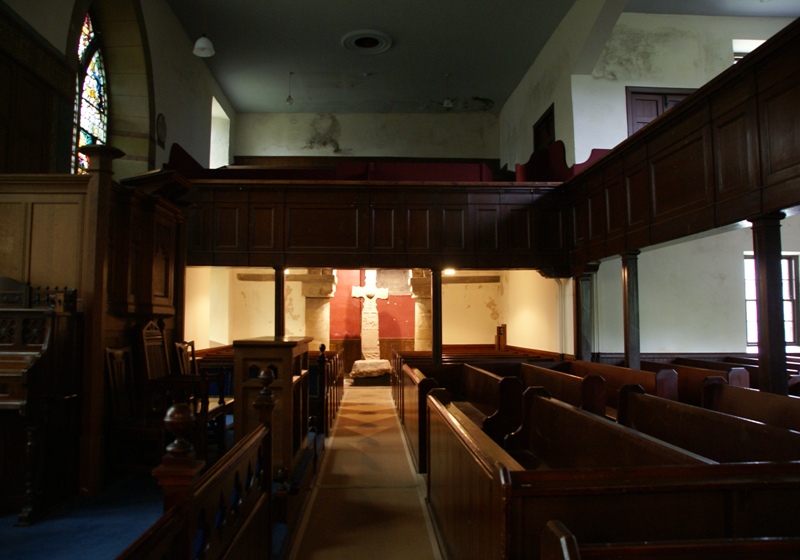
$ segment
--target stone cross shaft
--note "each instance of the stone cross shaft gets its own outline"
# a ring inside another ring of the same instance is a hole
[[[388,299],[388,288],[377,288],[376,283],[377,270],[366,270],[364,286],[352,286],[352,297],[363,298],[363,303],[361,321],[361,343],[363,359],[368,360],[375,360],[380,359],[379,340],[379,325],[377,305],[377,299]]]

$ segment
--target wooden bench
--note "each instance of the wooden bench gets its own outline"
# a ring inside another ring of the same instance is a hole
[[[614,418],[618,407],[618,390],[625,385],[632,384],[639,384],[649,393],[673,400],[678,400],[678,376],[674,370],[667,368],[657,372],[648,371],[594,362],[580,361],[566,361],[554,365],[552,369],[583,377],[590,375],[598,375],[604,379],[606,392],[607,416]]]
[[[744,368],[748,373],[749,378],[747,386],[755,388],[757,383],[758,375],[758,366],[750,364],[733,364],[728,362],[685,357],[675,357],[669,364],[683,365],[723,372],[722,376],[727,379],[733,369]]]
[[[792,430],[800,432],[800,397],[779,395],[742,387],[738,387],[722,382],[708,382],[704,388],[703,407],[719,412],[753,420],[775,427]]]
[[[598,560],[602,559],[662,560],[795,560],[800,557],[800,539],[796,538],[757,537],[749,538],[676,540],[617,543],[600,543],[582,544],[562,522],[555,520],[548,522],[541,539],[541,560]]]
[[[704,382],[709,377],[721,377],[734,386],[750,387],[750,373],[742,367],[732,367],[726,370],[717,370],[673,363],[666,363],[642,360],[640,365],[641,369],[653,372],[658,372],[664,369],[672,369],[676,371],[678,380],[678,400],[685,403],[700,406],[702,401]]]
[[[518,375],[524,387],[531,387],[540,386],[545,388],[553,397],[592,413],[604,416],[607,411],[606,402],[605,381],[600,375],[590,374],[583,377],[560,371],[523,362],[519,367]]]
[[[548,521],[559,518],[586,542],[637,542],[654,540],[748,538],[768,536],[800,537],[800,527],[787,511],[794,511],[800,497],[800,463],[720,463],[664,443],[557,400],[534,394],[537,401],[528,409],[545,418],[536,427],[551,435],[538,443],[539,469],[526,469],[508,452],[489,438],[456,407],[441,400],[436,389],[428,397],[430,447],[428,481],[428,500],[433,520],[447,556],[464,560],[508,559],[523,560],[540,558],[542,533]],[[619,441],[609,437],[609,452],[597,445],[605,436],[591,437],[600,422],[604,433],[619,435]],[[626,445],[621,442],[635,439],[642,445]],[[668,447],[663,453],[656,448],[661,445]],[[589,446],[596,452],[590,453],[584,447]],[[553,415],[544,410],[557,410]]]
[[[770,462],[800,461],[800,433],[715,411],[646,394],[639,386],[631,385],[621,389],[618,422],[640,432],[721,463]]]
[[[527,469],[609,468],[677,464],[706,463],[710,461],[645,434],[553,398],[542,388],[530,387],[525,390],[523,420],[520,429],[507,437],[505,441],[505,450]]]
[[[406,364],[401,371],[403,391],[403,428],[419,473],[426,473],[427,447],[426,396],[433,388],[441,388],[448,391],[450,400],[475,422],[490,437],[499,443],[509,433],[517,429],[520,423],[522,386],[519,380],[513,377],[501,377],[467,364],[445,364],[437,366],[427,365],[424,372]]]

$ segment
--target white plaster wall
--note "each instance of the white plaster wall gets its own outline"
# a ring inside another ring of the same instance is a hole
[[[237,118],[233,144],[233,154],[244,156],[306,156],[310,155],[331,156],[411,157],[466,158],[498,158],[498,119],[496,115],[484,113],[412,114],[288,114],[241,114]]]
[[[442,316],[443,344],[493,344],[497,326],[507,322],[505,315],[505,303],[502,284],[498,282],[481,284],[442,284]]]
[[[512,346],[562,353],[572,353],[572,304],[566,305],[565,295],[570,294],[567,299],[571,300],[571,281],[544,278],[536,270],[510,270],[503,273],[506,286],[504,296],[506,304],[507,343]]]
[[[622,13],[591,75],[575,75],[571,76],[575,143],[574,155],[568,151],[568,159],[579,162],[587,159],[592,148],[612,148],[627,137],[627,114],[625,92],[625,86],[671,87],[697,89],[731,66],[733,62],[732,39],[767,39],[793,20],[776,18],[746,18],[658,15]]]
[[[204,59],[192,55],[193,41],[186,34],[167,4],[165,0],[140,0],[150,48],[154,88],[155,114],[164,113],[167,125],[167,135],[165,148],[156,147],[156,168],[162,166],[168,159],[172,143],[178,143],[204,167],[208,167],[211,137],[212,98],[216,98],[231,120],[231,131],[236,129],[236,115],[226,96],[212,76]]]
[[[210,347],[209,327],[210,323],[210,305],[211,271],[210,267],[186,267],[186,277],[184,325],[184,340],[194,340],[196,349],[202,349]]]
[[[642,252],[638,263],[640,299],[641,352],[746,352],[743,265],[743,253],[752,250],[752,231],[747,227]],[[594,347],[601,352],[624,352],[621,259],[615,258],[603,262],[597,274],[595,289],[596,321],[597,329]],[[794,216],[783,220],[781,230],[783,252],[800,252],[800,217]]]
[[[570,75],[574,66],[578,63],[582,48],[588,38],[597,19],[601,15],[604,2],[596,0],[577,0],[533,64],[503,107],[500,114],[500,163],[514,171],[515,164],[527,162],[532,152],[533,146],[532,127],[550,105],[554,103],[556,138],[564,141],[567,146],[568,160],[572,151],[573,125]]]
[[[230,343],[230,322],[231,318],[229,312],[230,270],[223,267],[210,267],[209,325],[209,346],[226,345]]]

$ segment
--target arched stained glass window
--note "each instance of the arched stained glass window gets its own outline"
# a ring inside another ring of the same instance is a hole
[[[107,131],[108,111],[106,78],[103,60],[99,45],[99,39],[95,31],[88,13],[84,20],[77,50],[79,65],[75,118],[75,172],[84,174],[88,169],[88,157],[76,150],[86,144],[105,144],[107,140]]]

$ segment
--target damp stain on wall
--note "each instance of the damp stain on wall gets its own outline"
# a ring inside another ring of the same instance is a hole
[[[659,74],[656,56],[671,44],[677,45],[692,39],[691,33],[684,30],[671,28],[664,28],[652,31],[648,31],[620,24],[617,28],[608,42],[592,74],[594,78],[616,81],[621,80],[635,80],[645,76],[653,77]]]
[[[499,319],[500,315],[497,302],[492,298],[487,301],[485,305],[489,310],[491,319],[495,321]]]
[[[317,150],[331,149],[333,153],[342,153],[343,151],[340,145],[341,129],[341,124],[336,116],[332,114],[318,114],[310,121],[310,134],[302,149]]]

